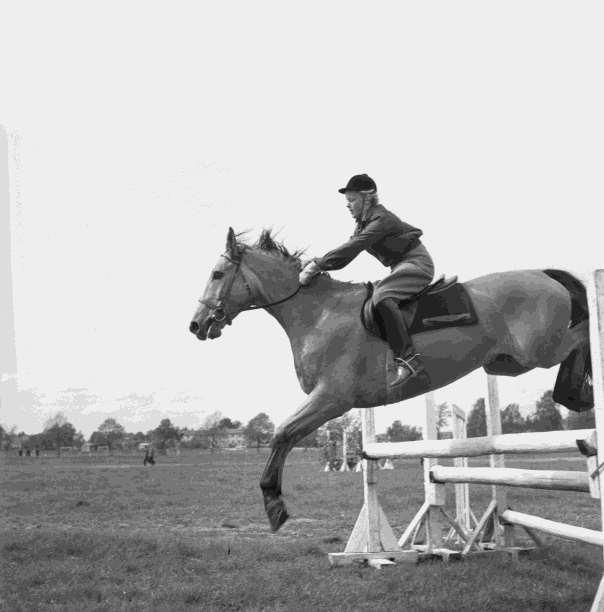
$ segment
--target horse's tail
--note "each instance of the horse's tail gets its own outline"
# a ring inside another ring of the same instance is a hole
[[[582,282],[567,271],[552,269],[547,269],[543,271],[549,277],[563,285],[569,293],[571,298],[571,317],[570,326],[571,328],[583,321],[588,320],[589,316],[588,302],[586,289]]]
[[[572,352],[561,362],[558,373],[553,393],[553,400],[574,411],[583,412],[594,407],[593,391],[591,379],[592,373],[589,336],[586,341]],[[564,286],[570,294],[571,300],[571,318],[569,326],[571,329],[577,325],[589,319],[589,313],[587,295],[585,286],[577,278],[565,271],[548,269],[543,272]]]

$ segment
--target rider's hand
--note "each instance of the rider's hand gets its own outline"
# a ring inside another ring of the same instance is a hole
[[[299,277],[299,281],[301,285],[305,285],[309,284],[313,277],[321,272],[321,270],[314,260],[309,261],[300,273]]]

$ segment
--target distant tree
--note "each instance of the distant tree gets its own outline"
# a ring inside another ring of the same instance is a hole
[[[485,398],[478,398],[474,404],[469,414],[467,422],[467,436],[470,437],[486,436],[487,429],[486,426],[486,419]]]
[[[62,412],[57,412],[46,421],[44,429],[45,445],[55,449],[59,455],[61,446],[72,446],[76,432],[75,427],[70,423]]]
[[[97,446],[103,446],[107,445],[107,440],[105,434],[101,433],[100,431],[96,430],[91,435],[89,439],[90,444]]]
[[[202,425],[202,429],[206,430],[210,430],[218,428],[219,424],[223,418],[223,414],[219,411],[216,411],[206,416],[204,420]]]
[[[0,450],[5,450],[7,447],[7,441],[9,440],[8,433],[2,425],[0,423]]]
[[[530,429],[533,431],[554,431],[562,429],[562,417],[556,403],[553,399],[553,391],[548,389],[536,403],[536,409],[534,415],[529,418]]]
[[[224,417],[218,422],[217,427],[220,429],[239,429],[243,424],[239,421],[232,421],[229,417]]]
[[[527,431],[527,421],[522,416],[520,412],[519,406],[516,402],[508,405],[501,411],[501,417],[502,431],[504,434],[511,433],[517,433]]]
[[[212,452],[219,449],[219,444],[217,439],[218,433],[220,430],[220,422],[224,419],[223,414],[219,411],[215,411],[207,416],[204,420],[201,428],[205,433],[209,441],[209,446]]]
[[[142,432],[140,431],[133,434],[133,440],[136,445],[147,441],[147,436]]]
[[[100,424],[97,430],[91,435],[91,443],[107,445],[111,451],[119,446],[123,440],[126,432],[124,427],[113,418],[108,418]]]
[[[53,446],[50,442],[46,440],[45,434],[43,433],[34,434],[29,437],[29,445],[31,449],[35,450],[36,448],[42,450],[52,450]]]
[[[77,448],[80,449],[85,441],[85,438],[82,432],[78,431],[74,437],[73,440],[73,446]],[[30,437],[30,445],[32,445],[32,440]]]
[[[566,426],[568,430],[585,429],[591,429],[595,428],[595,414],[593,409],[579,413],[575,412],[570,412],[566,420]]]
[[[250,420],[245,429],[245,434],[250,444],[255,444],[259,451],[260,446],[269,442],[274,432],[274,425],[266,413],[261,412]]]
[[[386,429],[386,436],[388,441],[393,442],[407,441],[418,440],[422,438],[422,431],[415,426],[403,425],[400,420],[396,420]]]
[[[180,431],[171,423],[170,419],[166,418],[161,420],[159,425],[153,432],[153,437],[158,449],[164,450],[176,442],[180,440]]]
[[[59,427],[69,422],[63,412],[59,411],[50,416],[46,421],[44,425],[44,432],[56,426]]]

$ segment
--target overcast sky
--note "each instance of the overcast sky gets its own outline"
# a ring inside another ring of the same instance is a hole
[[[0,423],[37,432],[49,413],[61,408],[87,436],[106,416],[117,416],[129,430],[154,428],[164,415],[179,425],[198,426],[215,409],[244,422],[263,410],[278,424],[302,401],[286,336],[273,319],[264,312],[244,313],[217,341],[200,343],[186,329],[210,270],[223,249],[228,225],[238,230],[274,227],[288,246],[318,257],[350,236],[352,222],[337,189],[354,173],[367,172],[376,179],[383,203],[412,224],[421,227],[439,273],[456,274],[463,280],[498,270],[559,266],[582,272],[604,265],[601,235],[604,153],[604,9],[599,2],[262,2],[18,2],[2,9],[0,121],[18,140],[11,209],[19,388],[38,390],[31,408],[1,414]],[[554,370],[501,381],[502,403],[531,401],[554,383]],[[437,393],[437,401],[455,402],[465,409],[487,389],[483,372]],[[348,281],[377,280],[388,271],[365,253],[334,277]],[[421,422],[421,399],[377,410],[378,430],[398,418],[413,425]]]

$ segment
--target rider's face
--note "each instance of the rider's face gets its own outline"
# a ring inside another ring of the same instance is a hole
[[[363,210],[364,199],[362,194],[357,192],[347,191],[345,195],[347,202],[347,207],[350,212],[355,219],[357,219],[361,217]]]

